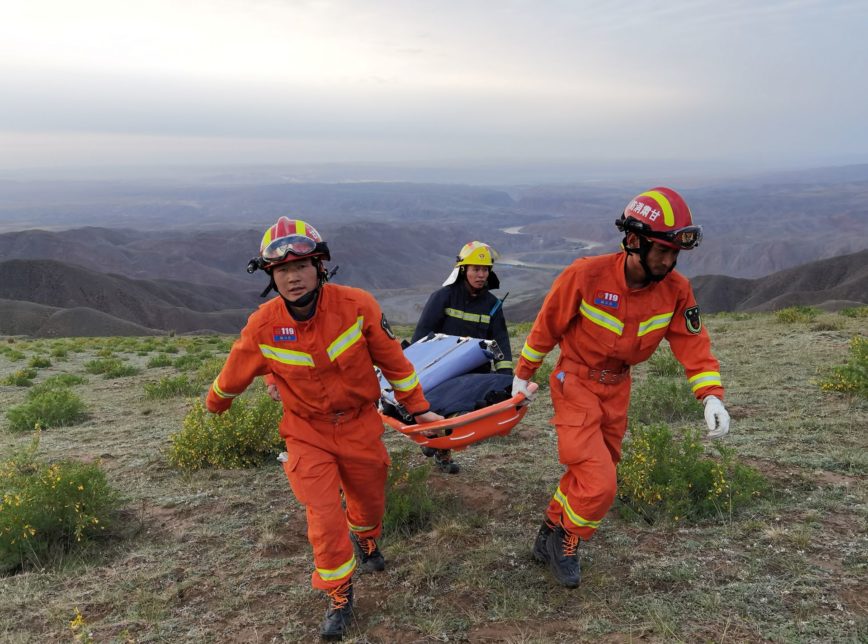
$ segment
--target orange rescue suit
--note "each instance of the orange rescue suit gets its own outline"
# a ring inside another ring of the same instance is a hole
[[[515,375],[528,381],[554,346],[560,345],[560,357],[550,379],[554,415],[551,422],[557,429],[559,460],[567,468],[547,509],[548,519],[581,538],[590,539],[613,502],[616,494],[616,466],[621,456],[621,443],[626,429],[630,392],[629,367],[648,359],[665,337],[682,365],[695,396],[700,400],[709,395],[724,398],[718,362],[711,353],[710,338],[703,326],[689,281],[675,270],[662,280],[639,289],[628,288],[625,275],[626,252],[576,260],[555,279],[524,345]]]
[[[381,389],[373,366],[378,366],[394,388],[397,397],[410,413],[418,414],[429,410],[413,366],[405,357],[374,297],[360,289],[326,283],[321,288],[313,317],[305,321],[295,321],[280,296],[269,301],[252,314],[208,394],[205,404],[215,414],[227,410],[233,399],[245,390],[255,377],[268,375],[279,391],[285,411],[278,430],[286,442],[288,459],[283,466],[296,497],[306,508],[309,540],[313,548],[315,568],[312,578],[313,587],[326,590],[340,586],[353,574],[356,564],[348,529],[363,537],[377,537],[381,534],[385,500],[385,484],[389,460],[382,440],[383,426],[375,407]],[[342,491],[347,510],[342,508]]]

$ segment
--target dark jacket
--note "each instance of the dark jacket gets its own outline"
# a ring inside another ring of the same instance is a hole
[[[513,364],[507,328],[500,300],[486,289],[473,298],[465,285],[465,281],[461,280],[453,284],[440,288],[429,297],[418,322],[412,339],[413,343],[432,332],[495,340],[504,355],[503,360],[496,362],[493,368],[499,373],[512,373]]]

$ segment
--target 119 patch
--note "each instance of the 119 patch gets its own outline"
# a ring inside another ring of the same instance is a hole
[[[273,326],[273,342],[293,342],[297,341],[297,332],[294,327],[284,326]]]
[[[685,310],[684,314],[686,322],[686,327],[689,332],[693,334],[698,334],[701,332],[702,326],[701,318],[699,308],[698,306],[694,306]]]

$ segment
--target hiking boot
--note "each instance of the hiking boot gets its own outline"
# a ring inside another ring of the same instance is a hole
[[[547,537],[545,549],[549,566],[558,582],[568,588],[575,588],[579,585],[581,578],[581,572],[577,549],[580,541],[579,536],[568,534],[561,525],[554,527]]]
[[[541,524],[532,548],[532,555],[538,562],[545,563],[548,561],[548,557],[546,549],[546,543],[549,535],[554,528],[546,519]]]
[[[346,632],[353,617],[353,598],[352,581],[350,580],[341,586],[326,592],[330,601],[329,606],[325,614],[325,618],[320,627],[321,639],[329,641],[340,641]]]
[[[359,563],[359,568],[361,572],[376,572],[383,571],[385,567],[385,560],[377,545],[376,541],[373,537],[363,538],[358,536],[354,533],[350,531],[350,535],[356,557]]]
[[[442,472],[450,474],[457,474],[460,470],[460,466],[451,459],[451,450],[441,449],[436,451],[434,458],[437,468]]]
[[[425,446],[420,446],[421,451],[426,458],[431,458],[436,454],[437,450],[433,448]]]

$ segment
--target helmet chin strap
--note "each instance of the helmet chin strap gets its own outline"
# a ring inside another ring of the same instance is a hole
[[[638,254],[641,266],[643,269],[646,283],[655,283],[660,282],[674,269],[677,262],[674,262],[664,275],[655,275],[650,269],[647,262],[647,256],[654,243],[643,235],[635,234],[639,241],[639,249],[633,248],[627,245],[627,236],[625,235],[622,245],[628,255],[634,254]]]

